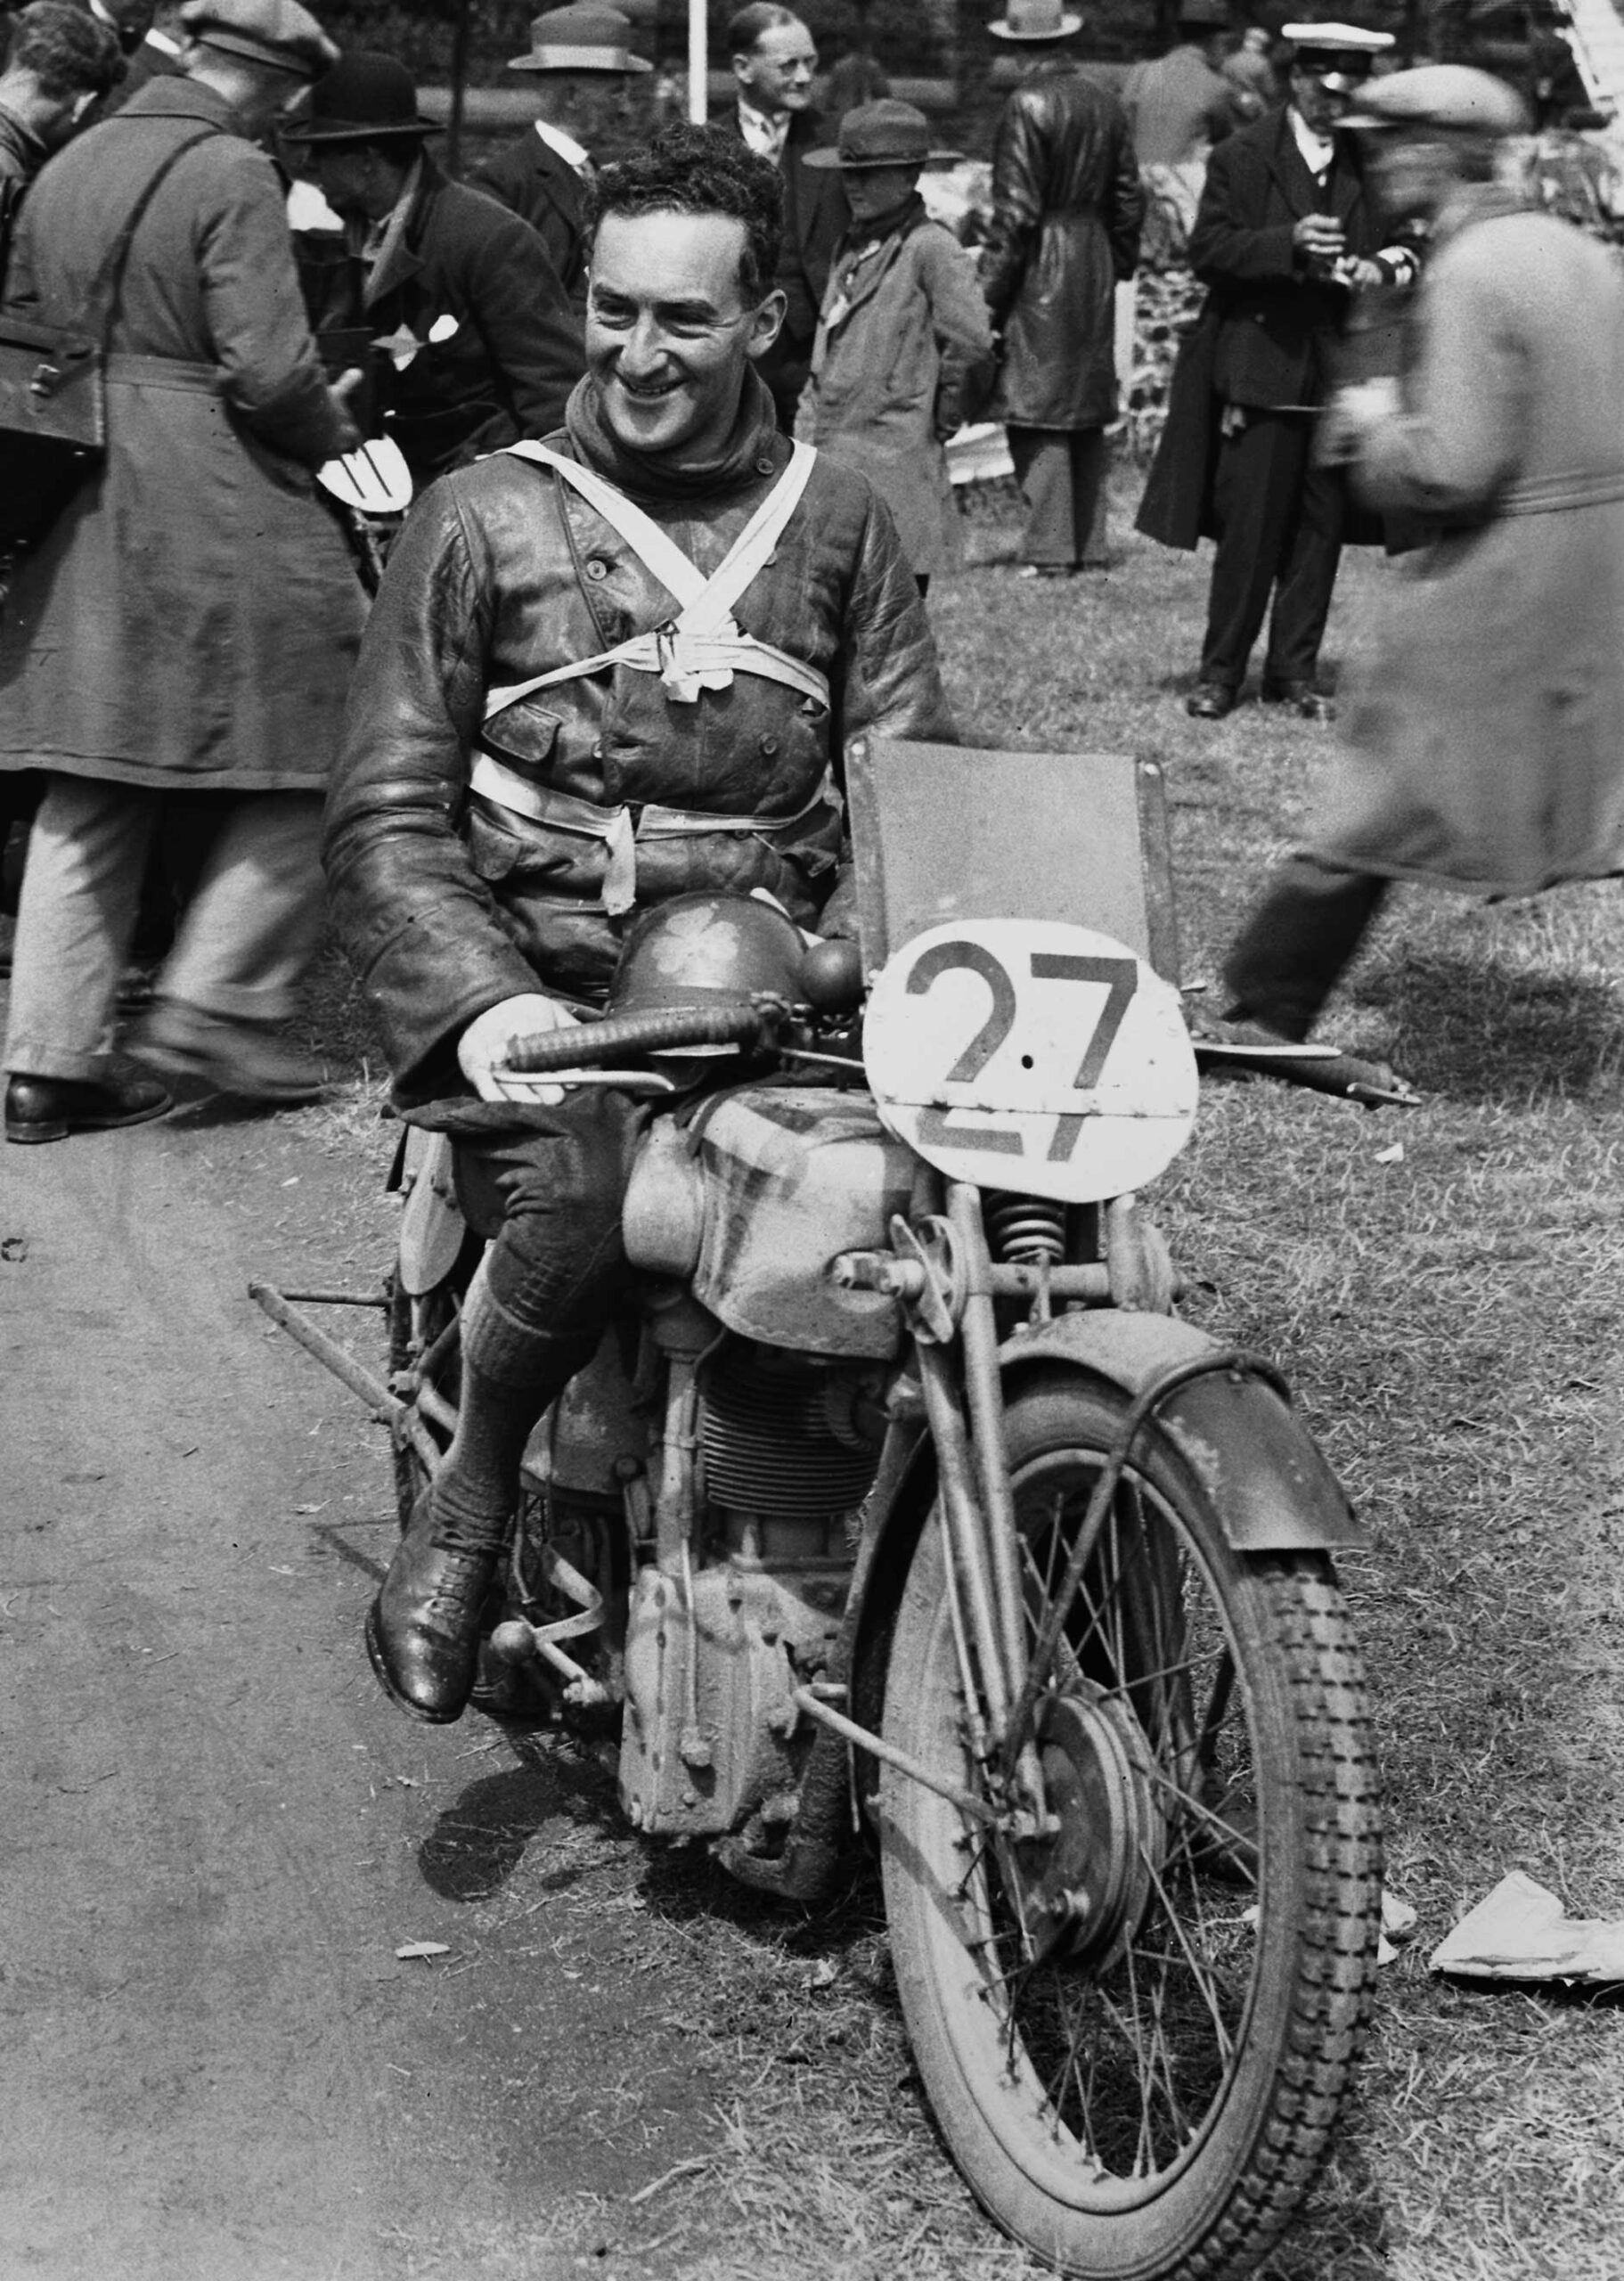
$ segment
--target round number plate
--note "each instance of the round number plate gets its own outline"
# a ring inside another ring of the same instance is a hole
[[[948,923],[914,939],[891,959],[876,980],[864,1022],[864,1064],[883,1120],[929,1162],[952,1178],[1073,1202],[1098,1201],[1141,1188],[1159,1175],[1184,1145],[1193,1127],[1199,1078],[1178,993],[1123,945],[1095,931],[1057,922],[1008,920]]]

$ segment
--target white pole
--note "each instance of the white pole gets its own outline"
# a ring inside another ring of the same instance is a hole
[[[692,123],[704,124],[707,118],[707,75],[708,69],[706,0],[689,0],[688,87],[688,117]]]

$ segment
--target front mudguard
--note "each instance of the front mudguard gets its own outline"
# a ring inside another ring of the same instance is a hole
[[[1196,1475],[1233,1548],[1247,1553],[1370,1549],[1372,1540],[1322,1453],[1302,1423],[1278,1378],[1261,1369],[1220,1365],[1178,1387],[1154,1408],[1154,1419]],[[1006,1342],[1000,1356],[1007,1395],[1032,1371],[1073,1366],[1104,1379],[1133,1401],[1162,1374],[1227,1352],[1202,1330],[1167,1316],[1104,1310],[1068,1314]]]
[[[1203,1331],[1166,1314],[1105,1309],[1071,1313],[1008,1340],[1000,1353],[1006,1398],[1029,1376],[1071,1369],[1107,1383],[1132,1402],[1162,1376],[1210,1358],[1216,1366],[1177,1387],[1152,1410],[1155,1421],[1199,1481],[1231,1545],[1244,1553],[1367,1549],[1372,1541],[1328,1464],[1270,1373],[1220,1363],[1228,1350]],[[849,1612],[855,1700],[868,1696],[876,1720],[886,1639],[900,1600],[910,1557],[936,1491],[934,1451],[924,1433],[883,1510],[870,1519],[871,1551],[860,1568]]]

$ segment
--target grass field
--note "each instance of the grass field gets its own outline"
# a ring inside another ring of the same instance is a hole
[[[1152,1198],[1190,1286],[1186,1312],[1279,1361],[1376,1538],[1342,1569],[1369,1663],[1389,1802],[1389,1887],[1419,1911],[1418,1938],[1384,1973],[1360,2096],[1309,2213],[1266,2270],[1274,2281],[1614,2281],[1624,2269],[1624,2016],[1607,2000],[1440,1984],[1424,1960],[1444,1932],[1514,1866],[1558,1890],[1575,1915],[1624,1916],[1624,1647],[1616,1569],[1624,1531],[1620,1388],[1624,1304],[1619,1154],[1624,1091],[1624,900],[1607,884],[1493,910],[1411,890],[1397,896],[1326,1024],[1345,1042],[1392,1059],[1424,1090],[1422,1108],[1376,1114],[1261,1083],[1210,1087],[1194,1145]],[[602,2213],[560,2211],[549,2244],[601,2272],[979,2281],[1038,2270],[982,2221],[934,2142],[909,2068],[871,1882],[823,1912],[775,1912],[690,1857],[648,1854],[626,1835],[581,1832],[598,1905],[626,1909],[632,1968],[667,1974],[672,2015],[721,2096],[712,2156],[653,2197],[608,2265],[592,2255]],[[1263,872],[1310,813],[1314,770],[1334,733],[1242,709],[1220,726],[1189,723],[1180,706],[1198,647],[1207,566],[1123,536],[1111,575],[1033,586],[993,560],[1010,538],[994,518],[972,527],[978,564],[933,590],[932,611],[967,740],[1065,749],[1130,749],[1166,764],[1189,981],[1209,974]],[[1329,649],[1345,665],[1391,571],[1361,557],[1346,569]],[[493,1934],[532,1905],[523,1869],[488,1906]]]

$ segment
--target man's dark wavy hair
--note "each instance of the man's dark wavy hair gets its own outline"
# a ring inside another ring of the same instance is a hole
[[[751,151],[739,138],[714,127],[677,123],[660,130],[645,148],[600,169],[585,189],[583,206],[588,235],[593,237],[605,215],[634,216],[658,211],[722,216],[741,222],[746,235],[739,272],[740,292],[747,304],[758,303],[771,288],[777,272],[783,230],[783,187],[778,168]]]

